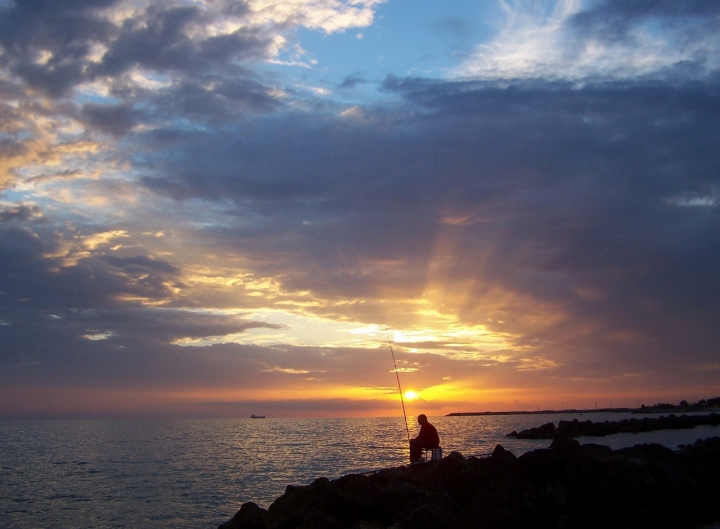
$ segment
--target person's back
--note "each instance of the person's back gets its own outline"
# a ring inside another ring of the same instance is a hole
[[[439,447],[439,436],[436,428],[430,423],[426,421],[421,427],[419,434],[417,438],[420,443],[422,448],[435,448]]]
[[[429,449],[436,448],[440,446],[439,436],[437,430],[427,419],[426,415],[422,414],[417,417],[418,422],[421,426],[418,436],[410,441],[410,457],[411,463],[415,463],[420,459],[421,453],[423,448]]]

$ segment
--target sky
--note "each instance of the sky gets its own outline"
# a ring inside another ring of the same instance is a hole
[[[720,396],[720,2],[712,0],[0,0],[0,418],[274,417],[401,416],[394,358],[409,414],[631,406]]]

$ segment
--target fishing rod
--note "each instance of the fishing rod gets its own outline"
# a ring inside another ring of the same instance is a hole
[[[408,443],[410,442],[410,437],[409,430],[403,396],[402,392],[395,358],[393,349],[392,344],[389,338],[389,335],[386,331],[386,336],[389,347],[390,348],[394,366],[394,369],[396,376],[402,407],[406,430],[407,435]]]

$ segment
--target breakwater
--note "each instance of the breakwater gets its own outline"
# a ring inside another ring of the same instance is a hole
[[[687,415],[677,416],[673,415],[650,418],[637,419],[633,418],[616,421],[593,422],[589,420],[583,422],[576,419],[569,421],[560,420],[557,427],[552,422],[524,430],[511,432],[506,436],[521,439],[552,439],[559,433],[572,437],[588,436],[593,437],[600,437],[622,433],[644,433],[653,431],[666,430],[692,429],[698,426],[720,426],[720,414],[712,413],[708,415]]]

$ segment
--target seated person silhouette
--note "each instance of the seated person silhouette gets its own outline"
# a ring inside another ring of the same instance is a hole
[[[425,414],[418,415],[417,421],[421,426],[420,432],[416,438],[410,440],[410,459],[411,463],[419,462],[422,453],[422,449],[438,448],[440,444],[437,430],[428,420]]]

